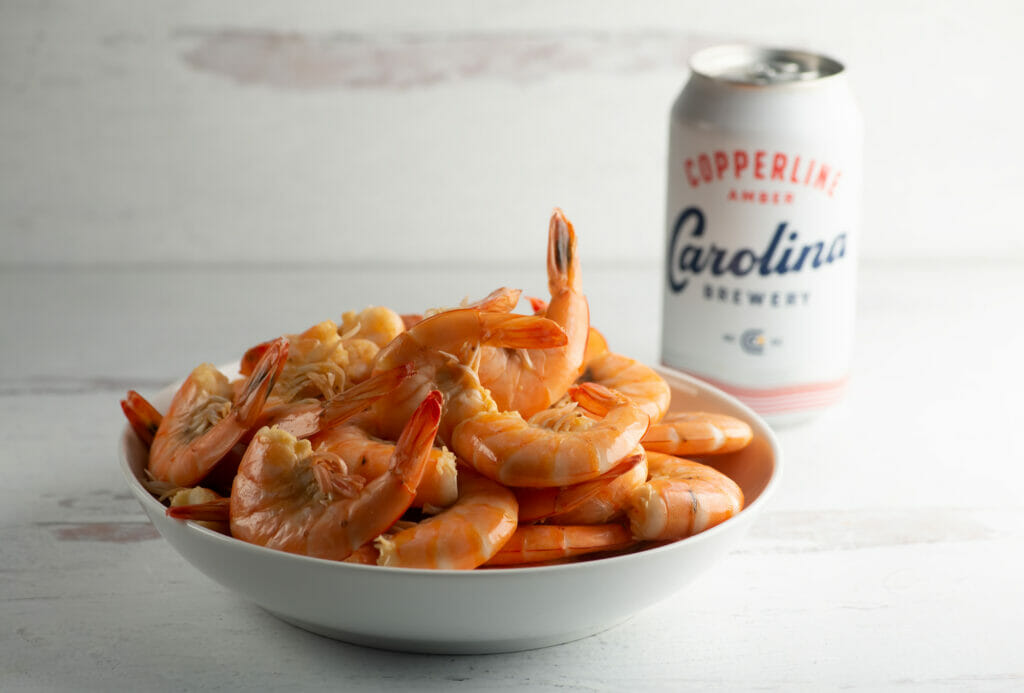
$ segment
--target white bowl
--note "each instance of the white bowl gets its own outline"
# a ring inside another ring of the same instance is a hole
[[[726,522],[685,540],[630,554],[554,566],[465,571],[399,569],[343,563],[300,556],[248,544],[194,524],[166,517],[165,508],[143,486],[146,451],[127,425],[122,437],[121,465],[129,485],[157,530],[184,558],[208,576],[289,623],[321,635],[353,643],[395,650],[440,653],[494,653],[550,646],[595,634],[670,596],[732,549],[742,538],[778,483],[781,461],[779,443],[766,423],[738,400],[690,376],[665,369],[658,369],[672,387],[672,410],[700,410],[723,413],[748,421],[755,435],[747,449],[730,455],[700,458],[733,478],[744,491],[747,507]],[[158,409],[167,409],[174,386],[161,391],[153,400]]]

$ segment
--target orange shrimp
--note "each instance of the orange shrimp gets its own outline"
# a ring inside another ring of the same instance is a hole
[[[650,426],[642,441],[644,449],[673,455],[700,455],[729,453],[742,449],[752,440],[753,432],[748,423],[727,415],[701,412],[669,413],[659,422]]]
[[[223,534],[229,534],[229,499],[222,497],[211,489],[200,487],[188,488],[179,489],[170,497],[170,506],[167,511],[168,516],[192,520],[203,526]]]
[[[154,436],[150,450],[148,470],[155,479],[186,487],[197,485],[241,439],[259,416],[269,393],[287,357],[288,343],[282,339],[273,342],[263,355],[246,382],[239,397],[232,403],[233,390],[226,377],[210,364],[203,364],[194,369],[176,393]]]
[[[641,446],[632,455],[626,458],[628,462],[624,470],[601,483],[595,492],[573,506],[549,516],[546,521],[554,524],[573,525],[584,525],[608,523],[619,519],[625,514],[625,510],[636,491],[648,478],[648,467],[646,454]]]
[[[591,325],[589,329],[584,357],[583,361],[584,369],[596,358],[609,351],[607,340],[601,332]],[[546,313],[548,305],[546,301],[535,297],[525,297],[530,304],[534,314],[543,316]]]
[[[120,402],[122,410],[134,432],[147,449],[151,446],[155,435],[163,418],[159,411],[141,395],[133,390],[129,390],[125,398]]]
[[[379,537],[375,543],[379,551],[378,565],[394,567],[446,569],[473,569],[491,559],[516,531],[518,506],[514,494],[506,488],[470,470],[462,469],[458,475],[459,495],[455,504],[438,514],[394,535]]]
[[[349,379],[345,369],[349,364],[349,356],[342,346],[337,326],[333,321],[327,320],[312,326],[301,333],[285,335],[289,345],[289,356],[271,395],[270,406],[281,403],[288,403],[304,398],[312,397],[327,398],[335,394],[347,384]],[[242,375],[249,374],[254,363],[262,357],[272,340],[257,345],[247,350],[241,359],[239,370]]]
[[[556,209],[550,219],[547,258],[549,291],[552,297],[542,315],[561,326],[567,337],[566,345],[558,348],[527,348],[522,350],[487,348],[482,349],[479,379],[488,390],[501,411],[519,411],[526,419],[559,399],[580,375],[589,334],[589,308],[581,287],[576,237],[573,227],[560,209]]]
[[[609,471],[593,480],[563,487],[513,488],[519,505],[519,522],[524,523],[549,521],[555,524],[597,524],[607,522],[617,516],[620,512],[602,512],[610,506],[620,511],[632,489],[647,479],[646,458],[641,448],[637,448],[638,452],[628,456]]]
[[[371,480],[387,472],[395,446],[394,442],[378,439],[369,434],[357,421],[325,429],[310,439],[313,449],[318,452],[324,451],[337,455],[344,461],[350,472]],[[455,457],[450,451],[436,447],[431,449],[426,470],[417,490],[414,507],[441,508],[451,505],[458,498],[458,487]]]
[[[230,506],[231,532],[234,537],[252,543],[293,553],[341,561],[389,528],[409,508],[424,472],[441,413],[441,394],[435,391],[427,395],[408,421],[395,447],[391,466],[385,474],[367,483],[359,476],[349,474],[339,458],[315,454],[310,443],[274,428],[262,429],[252,441],[241,464],[232,489]]]
[[[536,564],[563,560],[597,552],[620,551],[637,543],[626,527],[618,523],[594,525],[520,525],[512,536],[504,545],[485,565],[490,566],[503,566]]]
[[[650,418],[652,426],[661,420],[667,411],[671,400],[671,391],[667,383],[656,371],[634,359],[611,351],[605,351],[589,360],[583,374],[580,378],[580,382],[595,382],[617,391],[634,401]]]
[[[513,311],[519,300],[521,290],[502,287],[493,291],[485,297],[477,301],[465,303],[454,309],[474,309],[486,312],[502,312],[507,313]],[[426,317],[430,317],[446,310],[446,309],[428,311],[424,314],[403,314],[400,316],[406,330],[422,321]]]
[[[744,496],[739,486],[727,476],[708,466],[690,460],[648,451],[649,479],[634,493],[627,510],[632,535],[639,540],[674,540],[693,535],[718,524],[738,513],[744,505]]]
[[[259,428],[273,426],[286,431],[298,438],[304,438],[343,422],[395,390],[401,383],[413,374],[412,365],[404,364],[394,368],[378,372],[368,379],[341,392],[324,401],[313,399],[305,399],[289,404],[280,404],[258,418],[257,424]]]
[[[532,487],[565,486],[591,480],[605,473],[634,449],[647,429],[649,418],[638,406],[623,396],[599,385],[589,383],[569,389],[573,397],[587,398],[603,407],[604,417],[586,430],[558,431],[530,424],[516,412],[483,411],[462,421],[453,431],[451,444],[456,454],[486,476],[507,485]]]
[[[565,345],[567,337],[558,325],[544,318],[503,313],[482,312],[474,309],[456,309],[439,313],[420,322],[398,336],[379,353],[375,365],[375,372],[411,363],[415,374],[405,381],[392,393],[377,403],[371,411],[377,434],[384,438],[393,438],[411,410],[428,390],[439,389],[444,395],[444,412],[440,429],[441,440],[447,443],[456,423],[482,410],[495,409],[490,394],[480,386],[474,368],[479,356],[481,345],[500,345],[512,348]]]

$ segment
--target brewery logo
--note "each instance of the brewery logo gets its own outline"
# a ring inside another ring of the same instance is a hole
[[[742,351],[748,354],[758,356],[764,354],[766,348],[770,346],[775,347],[781,346],[782,340],[778,338],[769,339],[765,334],[764,330],[760,328],[752,328],[743,331],[738,337],[733,334],[723,334],[723,340],[732,343],[737,343]]]
[[[817,270],[841,261],[846,255],[846,232],[840,233],[830,240],[803,242],[798,231],[790,228],[787,221],[779,222],[764,249],[748,247],[727,248],[704,242],[707,225],[704,213],[699,207],[689,206],[679,213],[670,235],[666,269],[668,286],[677,295],[686,289],[692,277],[702,275],[710,278],[739,279],[750,275],[769,276]],[[809,296],[796,293],[791,297],[767,296],[762,293],[734,289],[725,293],[734,302],[755,305],[796,305],[807,302]],[[705,286],[705,298],[711,299],[721,292]]]

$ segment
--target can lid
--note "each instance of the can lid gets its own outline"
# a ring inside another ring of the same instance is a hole
[[[814,81],[842,73],[845,67],[837,61],[822,55],[796,50],[737,45],[726,45],[708,48],[698,52],[690,59],[690,68],[696,73],[717,81],[745,85],[762,86],[781,85]]]

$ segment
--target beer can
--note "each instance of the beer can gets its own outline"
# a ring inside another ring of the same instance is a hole
[[[776,425],[807,419],[840,400],[847,385],[853,342],[863,125],[842,64],[828,57],[802,51],[737,45],[708,48],[690,58],[691,74],[671,111],[667,187],[667,245],[663,310],[662,363],[704,379],[739,398]]]

